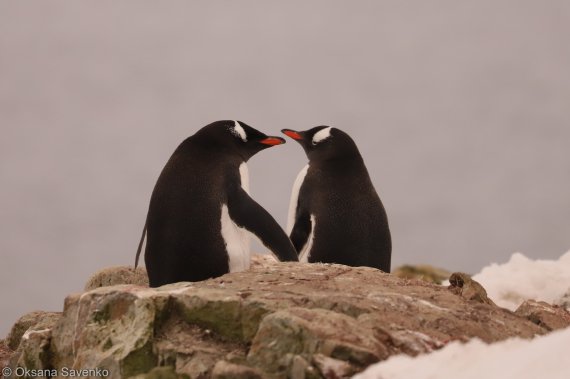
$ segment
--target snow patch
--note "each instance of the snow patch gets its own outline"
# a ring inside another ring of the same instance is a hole
[[[405,355],[394,356],[386,361],[373,365],[363,372],[353,377],[355,379],[478,379],[502,379],[506,378],[531,379],[547,377],[549,379],[568,379],[568,370],[567,363],[562,355],[570,344],[570,327],[563,330],[529,340],[514,338],[489,345],[478,339],[474,339],[465,344],[458,342],[452,342],[439,351],[413,358]]]
[[[480,379],[501,379],[506,378],[529,379],[545,377],[552,379],[568,378],[567,364],[560,354],[570,346],[570,327],[530,340],[515,338],[489,345],[478,339],[474,339],[465,344],[454,342],[435,352],[415,357],[400,355],[392,357],[386,361],[371,366],[360,374],[353,377],[357,379]],[[514,253],[507,263],[489,265],[472,278],[484,286],[489,296],[497,305],[514,310],[525,300],[531,299],[564,306],[570,309],[570,251],[555,260],[532,260],[519,253]]]
[[[480,273],[476,274],[473,279],[479,282],[486,290],[488,295],[497,305],[514,311],[523,301],[530,299],[546,302],[550,304],[570,305],[563,300],[566,293],[570,292],[570,250],[557,260],[532,260],[520,253],[514,253],[508,262],[503,264],[492,264],[482,269]]]

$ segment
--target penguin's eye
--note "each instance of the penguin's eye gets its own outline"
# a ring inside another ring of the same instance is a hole
[[[331,128],[333,127],[328,127],[323,129],[322,129],[316,133],[314,135],[312,139],[312,145],[316,145],[321,142],[331,137]]]
[[[235,124],[234,125],[230,130],[234,136],[235,136],[239,138],[244,142],[247,142],[247,135],[244,129],[240,124],[238,121],[234,121]]]

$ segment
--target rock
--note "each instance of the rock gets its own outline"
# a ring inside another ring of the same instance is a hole
[[[251,268],[255,268],[266,267],[278,263],[278,261],[273,255],[269,254],[253,254],[251,257]]]
[[[527,300],[516,309],[515,314],[525,318],[542,327],[549,331],[566,328],[566,327],[570,326],[570,312],[563,308],[562,307],[550,305],[543,301]]]
[[[120,285],[122,286],[103,287],[82,294],[72,295],[66,298],[62,317],[53,330],[51,348],[52,365],[57,368],[64,367],[72,369],[95,368],[107,369],[110,373],[109,379],[133,376],[147,372],[158,365],[158,358],[153,349],[155,324],[163,312],[169,298],[168,294],[131,285]]]
[[[268,377],[260,371],[256,369],[250,367],[234,364],[223,360],[216,363],[213,369],[211,377],[213,379],[263,379]]]
[[[33,330],[29,329],[22,337],[19,347],[10,359],[9,365],[14,368],[19,367],[25,367],[37,370],[51,370],[49,347],[50,349],[51,333],[52,333],[51,329]]]
[[[313,357],[313,361],[316,367],[317,366],[320,373],[322,377],[329,378],[341,378],[350,377],[356,372],[353,366],[346,362],[341,360],[336,359],[320,354],[315,354]]]
[[[140,267],[136,268],[129,266],[116,266],[114,267],[105,268],[95,273],[90,277],[85,285],[84,290],[89,291],[101,287],[125,284],[130,284],[148,287],[149,285],[148,277],[145,267]]]
[[[426,281],[431,283],[438,284],[442,284],[442,282],[448,279],[451,274],[449,271],[431,266],[432,265],[404,265],[399,267],[392,271],[392,274],[400,278],[405,279],[418,279]]]
[[[142,374],[131,377],[133,379],[185,379],[185,377],[176,373],[173,367],[169,366],[159,366],[154,368],[146,374]]]
[[[491,303],[472,301],[463,278],[459,296],[444,287],[413,279],[401,279],[372,268],[325,264],[291,263],[260,264],[250,270],[196,283],[178,283],[156,288],[130,284],[104,287],[66,297],[63,313],[54,326],[32,331],[10,359],[10,366],[80,369],[108,369],[109,378],[211,378],[235,377],[302,378],[342,377],[357,373],[370,364],[396,354],[415,355],[440,348],[450,341],[477,337],[489,343],[515,336],[531,338],[548,330]]]
[[[148,274],[144,267],[139,267],[135,268],[131,266],[115,266],[102,269],[91,275],[84,287],[84,291],[89,291],[101,287],[125,284],[137,285],[147,287],[149,286]],[[254,268],[265,267],[274,264],[278,262],[271,254],[255,254],[251,256],[251,267]]]
[[[7,344],[5,340],[0,340],[0,368],[3,368],[8,366],[9,364],[10,358],[14,353],[14,351],[9,348],[8,348]]]
[[[495,305],[495,303],[487,296],[487,292],[481,284],[471,278],[468,274],[457,272],[451,275],[449,279],[450,285],[449,290],[458,295],[468,300],[482,303],[486,304]]]
[[[16,350],[20,344],[22,337],[26,332],[34,330],[36,331],[40,330],[51,329],[61,316],[61,312],[32,311],[20,317],[13,326],[6,339],[6,344],[9,349]]]
[[[7,339],[7,347],[11,350],[15,350],[10,356],[8,365],[13,368],[18,367],[29,367],[38,370],[50,370],[50,346],[52,330],[63,314],[56,312],[51,312],[35,311],[26,314],[19,319],[12,328]]]
[[[299,355],[293,355],[291,362],[291,367],[288,374],[291,379],[315,379],[322,378],[321,373],[301,356]]]
[[[369,329],[361,326],[355,318],[346,315],[323,309],[306,309],[293,307],[288,309],[278,311],[264,318],[254,339],[248,355],[248,360],[251,364],[262,368],[269,373],[285,375],[289,368],[288,355],[293,354],[300,355],[308,361],[312,361],[316,355],[329,357],[345,361],[362,369],[371,364],[387,357],[388,353],[387,348],[371,334]]]
[[[234,361],[245,361],[246,348],[240,344],[217,340],[217,336],[210,330],[185,322],[181,317],[171,317],[157,328],[155,336],[155,347],[160,363],[173,365],[177,373],[193,378],[203,376],[209,377],[215,364],[221,360]]]

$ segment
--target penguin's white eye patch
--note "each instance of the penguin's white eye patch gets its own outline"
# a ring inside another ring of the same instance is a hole
[[[332,127],[327,127],[314,134],[312,141],[312,144],[315,145],[324,140],[328,139],[331,135],[331,131]]]
[[[245,131],[238,121],[234,121],[235,124],[233,128],[230,128],[231,132],[237,137],[241,138],[243,142],[247,142],[247,135]]]

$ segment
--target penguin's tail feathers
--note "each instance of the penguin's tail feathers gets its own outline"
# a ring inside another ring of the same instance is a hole
[[[145,223],[142,234],[137,250],[135,262],[135,269],[137,268],[139,260],[140,254],[142,250],[143,243],[145,239],[147,228],[147,220],[145,220]]]

